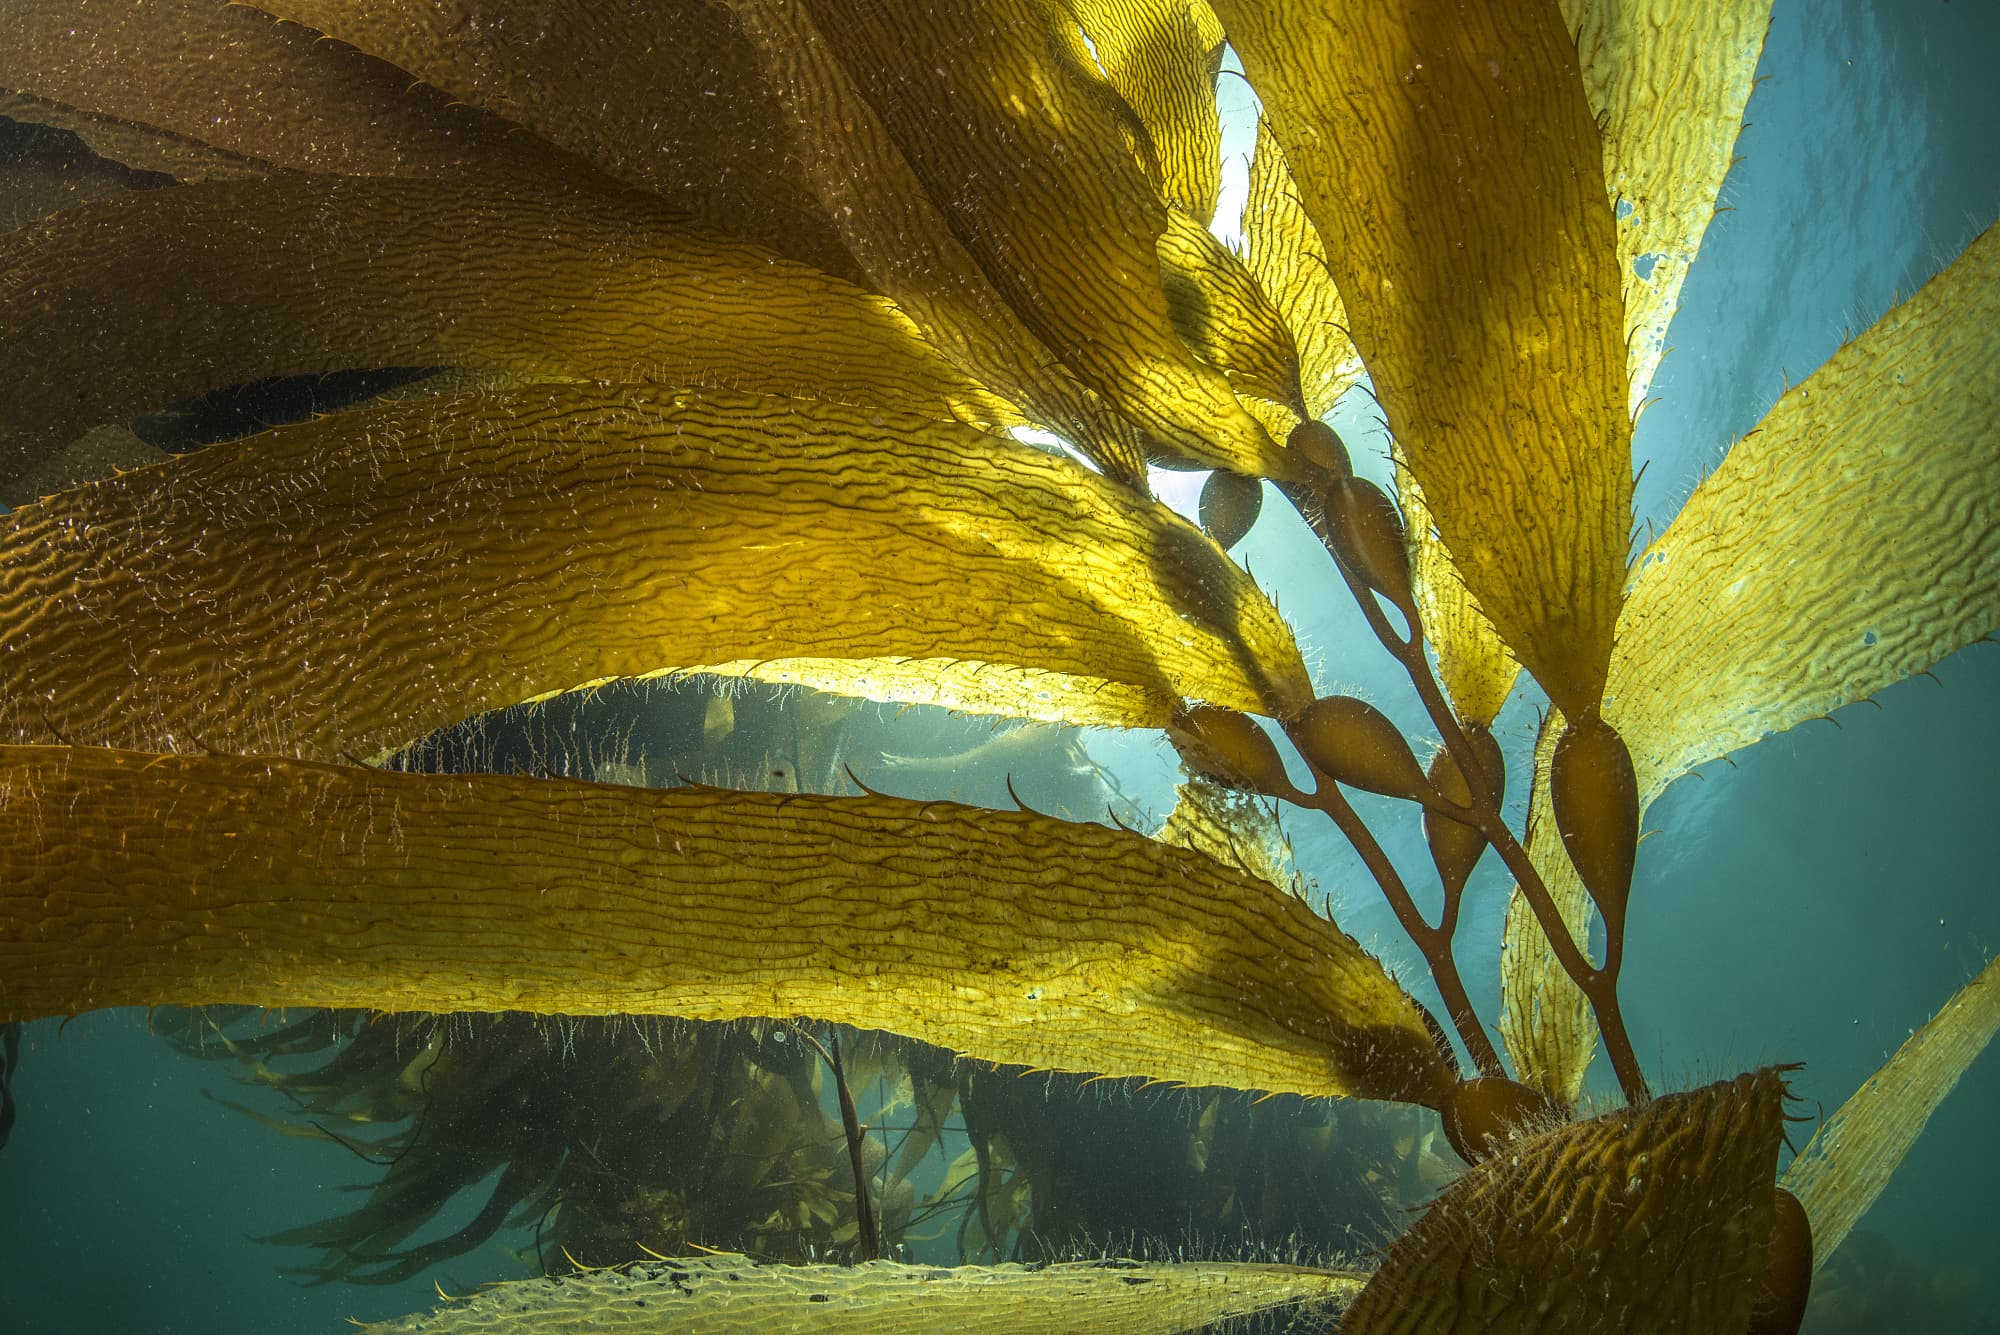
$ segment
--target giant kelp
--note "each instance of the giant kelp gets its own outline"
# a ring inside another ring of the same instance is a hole
[[[1439,1202],[1355,1309],[1359,1329],[1502,1330],[1472,1303],[1421,1308],[1401,1286],[1530,1293],[1593,1332],[1633,1314],[1692,1330],[1772,1329],[1801,1263],[1774,1191],[1776,1077],[1654,1100],[1619,1011],[1625,921],[1640,808],[1688,764],[1916,671],[1994,627],[1992,235],[1783,402],[1630,573],[1630,419],[1728,157],[1763,18],[1755,3],[1661,41],[1614,3],[1409,6],[913,0],[580,5],[461,0],[443,7],[277,3],[232,17],[230,62],[157,68],[98,107],[76,95],[75,57],[136,49],[84,4],[7,69],[10,100],[143,167],[254,179],[90,206],[7,243],[0,322],[24,374],[56,387],[0,421],[16,460],[101,417],[239,377],[409,360],[457,368],[436,399],[361,409],[49,497],[9,518],[0,580],[8,917],[0,1018],[157,1000],[822,1018],[927,1037],[989,1062],[1431,1104],[1468,1158],[1535,1131]],[[1197,774],[1327,815],[1354,844],[1428,964],[1476,1076],[1461,1080],[1449,1036],[1333,925],[1240,866],[1128,832],[879,796],[646,793],[521,776],[419,776],[357,764],[457,717],[614,677],[698,668],[1012,715],[1166,728]],[[1407,672],[1444,744],[1428,765],[1363,701],[1311,698],[1291,635],[1220,548],[1147,500],[1146,459],[1271,478],[1321,536],[1380,644]],[[1227,35],[1268,114],[1242,260],[1204,240],[1215,42]],[[1505,983],[1512,1082],[1455,962],[1464,875],[1489,846],[1519,883]],[[1482,1218],[1519,1228],[1577,1183],[1675,1221],[1707,1282],[1658,1274],[1616,1211],[1579,1210],[1557,1267],[1519,1248],[1460,1245]],[[1338,310],[1398,441],[1402,503],[1360,478],[1318,413],[1351,366],[1322,326]],[[1504,823],[1490,723],[1519,663],[1554,700],[1525,833]],[[361,117],[389,67],[422,81],[370,155],[332,162],[296,131],[352,79]],[[1445,897],[1430,920],[1342,788],[1383,792],[1422,806]],[[422,196],[517,232],[348,247],[340,223]],[[204,143],[186,115],[208,78],[225,104],[259,50],[302,91]],[[81,385],[92,311],[128,349],[182,323],[208,331],[185,359]],[[1631,1108],[1563,1130],[1597,1026]],[[1910,525],[1879,499],[1910,457],[1916,439],[1947,519]],[[216,306],[192,283],[135,289],[117,263],[147,245],[158,261],[246,289]],[[1102,471],[988,433],[1017,421],[1053,431]],[[1712,728],[1658,703],[1721,671]],[[662,310],[713,321],[705,340],[647,334],[653,278]],[[771,307],[817,322],[797,359],[763,325]],[[720,154],[743,168],[697,206],[688,169]],[[1658,130],[1631,107],[1668,83],[1685,105]],[[200,224],[220,192],[271,235]],[[634,188],[767,249],[681,228]],[[1672,1168],[1618,1181],[1619,1146]],[[1299,754],[1289,766],[1253,713],[1277,721]],[[1868,568],[1877,599],[1827,597]],[[878,1270],[830,1290],[894,1292]],[[1978,1041],[1926,1048],[1962,1065]],[[1906,615],[1932,589],[1948,615]]]

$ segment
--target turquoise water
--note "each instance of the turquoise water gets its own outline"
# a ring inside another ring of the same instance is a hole
[[[1804,1061],[1794,1092],[1829,1111],[2000,946],[2000,881],[1992,849],[2000,774],[2000,645],[1980,645],[1838,717],[1769,741],[1676,786],[1651,812],[1635,901],[1627,1002],[1640,1053],[1661,1086],[1690,1084],[1770,1061]],[[1642,516],[1663,523],[1731,439],[1752,426],[1781,390],[1936,270],[2000,214],[2000,5],[1853,1],[1779,5],[1739,164],[1691,280],[1639,443],[1650,465],[1640,492]],[[367,1167],[333,1144],[280,1138],[204,1096],[208,1091],[277,1113],[279,1103],[145,1037],[145,1016],[126,1011],[28,1027],[18,1079],[19,1120],[0,1167],[0,1329],[36,1332],[336,1332],[347,1317],[380,1318],[419,1310],[435,1300],[430,1277],[390,1289],[298,1288],[279,1269],[310,1260],[251,1240],[352,1206],[340,1187],[367,1180]],[[1989,1052],[1938,1116],[1865,1226],[1940,1267],[2000,1258],[2000,1170],[1990,1152],[2000,1059]],[[1299,853],[1351,931],[1402,959],[1385,911],[1357,892],[1347,855],[1302,826]],[[1341,618],[1293,593],[1284,599],[1327,678],[1394,696],[1380,665],[1341,651],[1357,640]],[[1252,537],[1252,566],[1281,590],[1319,554],[1294,532],[1269,530]],[[455,1292],[515,1270],[491,1248],[437,1270],[436,1280]],[[1467,932],[1491,937],[1505,888],[1489,872]],[[1517,705],[1506,740],[1518,754],[1532,719]],[[1989,1280],[1975,1302],[2000,1315],[2000,1286]],[[1474,993],[1491,1016],[1496,993]]]

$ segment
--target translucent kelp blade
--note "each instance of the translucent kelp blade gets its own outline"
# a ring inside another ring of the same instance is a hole
[[[946,1330],[966,1335],[1064,1335],[1084,1329],[1102,1335],[1175,1335],[1241,1316],[1307,1304],[1333,1311],[1359,1289],[1362,1279],[1354,1274],[1248,1263],[1071,1262],[1040,1266],[938,1267],[879,1261],[853,1266],[776,1266],[722,1253],[577,1275],[496,1285],[432,1314],[362,1327],[373,1335],[491,1335],[530,1328],[542,1335],[583,1335],[615,1329],[628,1335],[763,1335],[777,1330],[812,1335],[923,1335]]]
[[[7,114],[72,129],[102,155],[135,167],[198,180],[288,168],[342,174],[438,175],[471,171],[550,172],[559,156],[499,120],[422,86],[387,64],[246,7],[205,0],[164,0],[143,4],[90,3],[85,0],[9,0],[7,40],[0,42],[0,87],[40,105],[9,101]]]
[[[1991,355],[1991,331],[2000,325],[2000,229],[1988,229],[1961,258],[1781,398],[1758,428],[1738,443],[1646,554],[1623,618],[1604,711],[1632,749],[1643,811],[1675,778],[1716,757],[1860,699],[1920,671],[2000,626],[2000,460],[1991,425],[2000,409],[2000,364]],[[1512,1055],[1552,1092],[1579,1089],[1595,1030],[1586,1008],[1517,901],[1509,920],[1503,1025]],[[1545,765],[1539,763],[1530,852],[1574,926],[1587,923],[1590,909],[1547,816]]]
[[[0,519],[0,692],[14,736],[172,750],[195,746],[319,756],[372,755],[484,710],[595,682],[739,660],[957,658],[967,666],[958,708],[1080,722],[1159,726],[1182,696],[1283,716],[1310,699],[1309,679],[1287,626],[1246,575],[1185,520],[1074,463],[974,429],[884,410],[731,393],[556,385],[348,412],[229,443],[59,495]],[[863,660],[835,687],[891,698]]]
[[[794,165],[781,111],[762,82],[759,63],[724,5],[647,0],[267,0],[259,6],[378,56],[471,105],[502,115],[626,183],[644,187],[705,222],[831,273],[860,276]]]
[[[1289,407],[1295,414],[1304,411],[1299,355],[1284,318],[1243,263],[1208,228],[1172,206],[1157,247],[1163,288],[1176,330],[1198,358],[1226,374],[1238,394],[1252,395]]]
[[[1220,125],[1215,88],[1224,44],[1223,30],[1205,0],[1065,0],[1090,42],[1092,53],[1111,84],[1129,104],[1147,131],[1159,172],[1161,197],[1205,227],[1213,220],[1220,187]]]
[[[1439,678],[1460,720],[1490,725],[1504,704],[1518,675],[1518,666],[1471,595],[1450,554],[1434,528],[1421,486],[1403,463],[1399,446],[1393,453],[1398,472],[1397,498],[1405,520],[1414,590],[1425,635],[1437,658]]]
[[[2000,627],[2000,454],[1993,425],[2000,416],[2000,359],[1993,355],[1993,331],[2000,326],[2000,227],[1989,228],[1961,257],[1783,397],[1697,489],[1673,524],[1647,549],[1620,631],[1606,713],[1631,746],[1643,800],[1698,764],[1860,699],[1934,663]]]
[[[1603,186],[1601,144],[1576,66],[1575,47],[1554,6],[1535,0],[1498,0],[1469,6],[1309,5],[1280,0],[1227,0],[1217,6],[1325,245],[1353,336],[1390,424],[1470,591],[1518,659],[1567,711],[1594,709],[1603,687],[1625,576],[1630,517],[1630,420],[1626,411],[1624,325],[1612,208]]]
[[[785,0],[726,0],[763,61],[766,80],[788,115],[804,173],[870,283],[910,315],[933,343],[983,383],[1019,406],[1032,422],[1071,441],[1105,472],[1141,491],[1146,490],[1146,453],[1136,429],[1085,388],[1017,316],[959,242],[846,70],[823,41],[804,7]]]
[[[1343,1335],[1584,1335],[1668,1330],[1680,1335],[1738,1335],[1747,1330],[1773,1224],[1773,1177],[1782,1128],[1784,1083],[1769,1070],[1517,1140],[1460,1177],[1396,1243],[1341,1325]]]
[[[1174,846],[1192,849],[1303,899],[1308,889],[1294,859],[1292,847],[1267,799],[1196,776],[1177,785],[1175,805],[1155,837]]]
[[[2000,959],[1994,960],[1952,998],[1938,1014],[1915,1034],[1831,1116],[1787,1170],[1782,1184],[1799,1198],[1811,1223],[1816,1263],[1823,1265],[1881,1193],[1937,1107],[2000,1030]]]
[[[1575,1106],[1600,1033],[1588,1001],[1557,960],[1532,910],[1517,885],[1512,892],[1505,922],[1501,963],[1502,1008],[1499,1029],[1518,1078],[1542,1091],[1564,1108]],[[1594,907],[1563,846],[1553,816],[1549,792],[1549,775],[1555,743],[1566,723],[1562,713],[1552,709],[1545,715],[1536,741],[1525,847],[1570,934],[1586,951]]]
[[[990,1062],[1236,1088],[1393,1098],[1432,1096],[1447,1074],[1413,1004],[1370,955],[1299,901],[1202,856],[1123,831],[1040,816],[889,798],[642,789],[508,776],[438,776],[255,757],[161,756],[96,748],[0,747],[0,855],[10,874],[0,893],[0,1020],[121,1005],[232,1003],[440,1012],[522,1010],[550,1014],[661,1014],[703,1019],[810,1017],[911,1036]]]
[[[1299,355],[1306,416],[1321,419],[1360,377],[1361,365],[1346,328],[1345,311],[1329,269],[1322,240],[1305,213],[1282,150],[1266,122],[1260,121],[1249,176],[1248,196],[1243,215],[1244,264],[1285,320]]]
[[[1175,332],[1161,284],[1155,243],[1166,225],[1164,205],[1135,156],[1145,131],[1091,62],[1080,33],[1056,0],[905,0],[861,7],[838,0],[802,0],[960,243],[1027,326],[1092,388],[1171,452],[1197,463],[1255,475],[1289,476],[1293,466],[1264,429],[1236,401],[1223,375],[1197,362]]]
[[[18,379],[0,410],[0,472],[19,468],[89,427],[239,382],[357,368],[437,365],[538,377],[704,384],[849,401],[1005,425],[1013,413],[944,359],[886,299],[687,220],[637,195],[486,189],[449,181],[288,177],[161,190],[81,208],[0,238],[0,357]]]
[[[1562,13],[1576,37],[1586,90],[1603,129],[1605,182],[1619,204],[1618,251],[1624,294],[1631,410],[1636,414],[1663,354],[1682,286],[1715,210],[1717,196],[1729,170],[1769,24],[1771,0],[1727,0],[1690,7],[1673,0],[1562,0]]]

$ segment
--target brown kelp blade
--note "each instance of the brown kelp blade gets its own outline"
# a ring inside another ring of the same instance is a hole
[[[1303,414],[1300,359],[1288,325],[1248,268],[1205,226],[1177,208],[1171,208],[1157,247],[1163,284],[1176,332],[1199,359],[1224,373],[1239,395],[1252,395]]]
[[[1822,1125],[1812,1140],[1787,1169],[1782,1184],[1799,1198],[1811,1222],[1816,1262],[1824,1264],[1881,1193],[1938,1106],[2000,1031],[2000,958],[1964,986]]]
[[[1260,122],[1249,174],[1248,196],[1243,212],[1244,263],[1284,319],[1298,354],[1306,418],[1321,419],[1360,377],[1361,365],[1346,327],[1345,309],[1329,271],[1324,243],[1303,210],[1290,169],[1267,122]]]
[[[1463,1175],[1395,1245],[1340,1327],[1345,1335],[1619,1335],[1624,1332],[1672,1331],[1679,1335],[1739,1335],[1746,1330],[1772,1224],[1773,1173],[1782,1129],[1784,1083],[1770,1070],[1517,1140]]]
[[[378,56],[465,103],[505,117],[625,183],[642,187],[709,224],[826,271],[853,278],[859,275],[808,185],[798,177],[780,108],[763,82],[757,58],[724,5],[709,3],[658,3],[654,0],[486,0],[445,6],[422,0],[267,0],[258,7]]]
[[[0,408],[0,472],[12,471],[90,427],[220,387],[264,378],[386,366],[440,366],[539,377],[702,384],[820,397],[1005,425],[1013,413],[945,360],[886,299],[707,228],[635,195],[471,186],[449,181],[290,177],[160,190],[75,210],[0,239],[0,358],[17,370],[17,386]]]
[[[824,1335],[920,1335],[949,1330],[965,1335],[1063,1335],[1084,1329],[1102,1335],[1175,1335],[1234,1318],[1287,1308],[1333,1311],[1358,1290],[1363,1278],[1351,1273],[1248,1263],[1176,1263],[1115,1260],[1070,1262],[1041,1266],[914,1266],[879,1260],[856,1266],[773,1266],[742,1255],[714,1254],[562,1277],[501,1284],[431,1314],[362,1327],[373,1335],[481,1335],[502,1329],[533,1329],[541,1335],[585,1335],[616,1327],[636,1335],[763,1335],[774,1330]]]
[[[407,73],[245,5],[199,0],[162,0],[144,4],[90,3],[86,0],[11,0],[6,10],[7,36],[0,49],[0,103],[9,115],[75,131],[98,153],[129,166],[196,181],[288,170],[361,175],[433,175],[484,172],[523,178],[565,169],[561,155],[503,122],[430,87],[414,86]]]
[[[96,748],[0,747],[0,864],[8,868],[0,917],[0,1021],[120,1005],[231,1003],[410,1010],[662,1014],[704,1019],[806,1016],[902,1033],[988,1061],[1203,1085],[1392,1098],[1429,1095],[1446,1075],[1413,1004],[1373,958],[1298,900],[1201,855],[1116,830],[1039,816],[885,798],[642,789],[500,776],[437,776],[261,758],[153,755]]]
[[[2000,408],[2000,362],[1991,356],[1991,330],[2000,324],[2000,228],[1989,228],[1960,258],[1787,393],[1699,487],[1671,526],[1647,550],[1621,623],[1604,713],[1630,745],[1644,808],[1674,780],[1704,762],[1862,699],[2000,628],[2000,451],[1994,450],[1992,422]],[[1502,1025],[1516,1066],[1559,1098],[1579,1089],[1596,1034],[1587,1009],[1518,903],[1510,916]],[[1547,819],[1546,787],[1538,782],[1528,850],[1579,933],[1588,921],[1588,904]]]
[[[1184,696],[1280,716],[1310,699],[1310,682],[1288,627],[1247,577],[1190,524],[1076,463],[967,427],[869,408],[731,393],[551,385],[352,411],[226,444],[47,499],[0,519],[0,693],[13,737],[142,747],[371,756],[485,710],[608,679],[691,669],[820,673],[796,678],[850,695],[927,701],[978,713],[1157,727]]]
[[[1562,0],[1561,11],[1576,37],[1585,90],[1603,131],[1604,177],[1618,205],[1618,262],[1624,293],[1630,408],[1636,415],[1663,355],[1682,287],[1715,209],[1722,183],[1735,161],[1735,147],[1770,21],[1771,0],[1721,0],[1688,9],[1662,0],[1636,6],[1617,0]]]
[[[1227,0],[1216,5],[1326,247],[1352,334],[1396,438],[1472,594],[1516,657],[1567,711],[1595,708],[1603,686],[1625,575],[1631,491],[1630,421],[1626,411],[1624,320],[1611,204],[1604,190],[1600,141],[1576,66],[1576,49],[1556,7],[1538,0],[1496,0],[1476,5],[1302,5],[1283,0]]]
[[[1089,386],[1178,457],[1251,474],[1285,476],[1294,468],[1265,430],[1236,401],[1224,376],[1194,359],[1175,332],[1160,281],[1156,242],[1165,225],[1165,206],[1135,156],[1145,130],[1097,69],[1074,23],[1054,0],[906,0],[866,6],[807,0],[805,6],[957,238],[1023,322]]]

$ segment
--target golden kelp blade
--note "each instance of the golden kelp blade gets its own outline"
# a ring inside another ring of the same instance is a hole
[[[1577,41],[1585,88],[1604,132],[1604,176],[1622,214],[1617,231],[1628,343],[1629,407],[1637,414],[1662,355],[1684,281],[1714,212],[1716,199],[1735,158],[1734,150],[1770,20],[1771,0],[1719,0],[1691,7],[1675,0],[1562,0],[1562,12]]]
[[[1155,242],[1165,226],[1165,207],[1134,157],[1145,130],[1092,65],[1080,33],[1055,0],[905,0],[862,7],[834,0],[801,0],[960,242],[1023,322],[1089,386],[1178,457],[1253,475],[1290,476],[1295,466],[1235,399],[1224,377],[1196,361],[1176,335],[1161,287]]]
[[[1438,659],[1438,676],[1459,719],[1490,725],[1504,704],[1518,676],[1518,666],[1467,589],[1448,550],[1435,531],[1421,485],[1402,463],[1400,446],[1393,452],[1398,466],[1398,501],[1405,520],[1413,587],[1424,632]]]
[[[359,368],[437,365],[545,377],[698,384],[835,399],[989,423],[1016,420],[1011,411],[949,364],[886,299],[694,223],[639,196],[485,188],[444,181],[289,177],[161,190],[76,210],[0,239],[0,361],[16,369],[17,385],[0,408],[0,473],[92,426],[224,386],[269,377]]]
[[[1951,999],[1833,1114],[1789,1167],[1781,1183],[1798,1197],[1811,1221],[1816,1262],[1823,1265],[1880,1194],[1937,1107],[2000,1030],[2000,959],[1995,959]]]
[[[1782,1126],[1783,1082],[1769,1070],[1519,1140],[1464,1174],[1399,1241],[1340,1326],[1344,1335],[1611,1335],[1615,1332],[1673,1332],[1677,1335],[1743,1335],[1773,1224],[1772,1181]]]
[[[1325,244],[1353,336],[1387,417],[1469,589],[1514,655],[1569,713],[1595,708],[1603,687],[1625,576],[1631,496],[1630,420],[1626,411],[1624,318],[1611,205],[1603,188],[1601,147],[1575,64],[1575,48],[1554,7],[1539,0],[1495,0],[1475,5],[1300,4],[1293,0],[1227,0],[1216,5]]]
[[[1213,220],[1220,187],[1221,130],[1215,91],[1225,36],[1206,0],[1067,0],[1109,82],[1132,108],[1147,131],[1159,172],[1161,198],[1205,227]]]
[[[1695,765],[1872,694],[2000,628],[2000,454],[1993,425],[2000,416],[2000,368],[1992,332],[2000,326],[2000,226],[1979,237],[1960,258],[1786,394],[1697,489],[1673,524],[1647,549],[1620,631],[1606,716],[1628,739],[1645,801]]]
[[[86,0],[11,0],[6,8],[7,38],[0,42],[0,88],[9,91],[6,114],[75,131],[96,151],[128,166],[204,180],[288,169],[361,175],[431,175],[486,171],[514,175],[558,169],[559,154],[431,88],[412,88],[408,77],[376,60],[245,7],[204,0],[156,0],[147,4],[90,3]]]
[[[151,755],[94,748],[0,747],[0,1021],[120,1005],[212,1003],[734,1018],[804,1016],[899,1032],[990,1062],[1309,1094],[1432,1095],[1446,1074],[1412,1002],[1352,940],[1293,898],[1204,857],[1119,830],[938,803],[682,789],[663,791],[497,776],[433,776],[257,758]]]
[[[1249,176],[1248,197],[1243,211],[1244,263],[1286,322],[1299,355],[1306,417],[1321,419],[1360,377],[1361,365],[1347,332],[1344,307],[1328,270],[1323,241],[1306,216],[1282,150],[1266,122],[1260,121]]]
[[[762,81],[756,56],[723,6],[643,0],[474,0],[446,5],[420,0],[266,0],[258,7],[353,45],[470,104],[510,119],[619,180],[644,188],[718,228],[844,278],[860,276],[793,162],[781,111]]]
[[[1146,491],[1146,452],[1137,430],[1084,387],[1009,307],[953,232],[846,70],[825,43],[804,7],[786,0],[725,0],[763,62],[765,78],[787,113],[803,171],[870,283],[910,315],[933,343],[980,381],[1019,406],[1034,423],[1071,441],[1105,472],[1142,492]]]
[[[1051,720],[1159,727],[1182,696],[1283,716],[1310,699],[1310,681],[1287,626],[1250,580],[1207,539],[1169,511],[1067,460],[965,427],[877,409],[730,393],[552,385],[345,413],[227,444],[50,498],[0,519],[0,696],[13,737],[135,746],[369,756],[484,710],[595,682],[741,660],[959,658],[964,696],[935,702]],[[840,689],[887,698],[863,660]]]
[[[1988,229],[1962,257],[1784,396],[1757,429],[1739,442],[1645,555],[1620,627],[1604,712],[1631,748],[1643,810],[1675,779],[1702,763],[1857,700],[1933,664],[2000,625],[2000,460],[1991,425],[2000,413],[2000,363],[1991,354],[1992,329],[2000,326],[2000,229]],[[1552,1094],[1579,1089],[1596,1032],[1588,1011],[1518,902],[1509,916],[1503,1025],[1514,1060]],[[1547,817],[1546,785],[1538,778],[1529,850],[1572,924],[1587,924],[1590,908]]]
[[[1176,208],[1168,208],[1167,225],[1157,245],[1163,287],[1176,330],[1198,358],[1226,374],[1238,394],[1255,396],[1303,413],[1300,358],[1284,318],[1243,263],[1208,228]]]
[[[741,1255],[717,1254],[563,1277],[497,1285],[432,1314],[362,1327],[375,1335],[487,1335],[530,1329],[541,1335],[588,1335],[612,1329],[631,1335],[764,1335],[777,1331],[816,1335],[1066,1335],[1085,1330],[1101,1335],[1176,1335],[1235,1317],[1295,1306],[1336,1307],[1361,1287],[1358,1275],[1277,1265],[1144,1263],[1128,1261],[1074,1262],[1043,1266],[933,1267],[880,1261],[850,1266],[768,1266]]]

